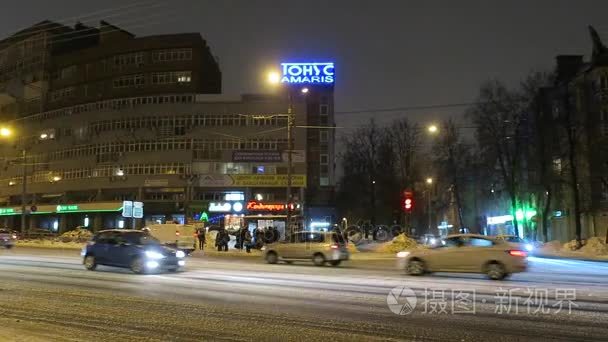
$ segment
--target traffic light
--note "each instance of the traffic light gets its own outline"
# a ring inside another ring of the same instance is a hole
[[[408,190],[407,190],[403,192],[404,196],[403,208],[405,212],[409,213],[412,211],[414,203],[413,196],[413,192]]]

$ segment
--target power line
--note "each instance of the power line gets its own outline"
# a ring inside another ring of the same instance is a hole
[[[101,20],[119,16],[138,10],[141,5],[151,4],[150,8],[165,5],[156,1],[144,1],[124,6],[99,10],[86,15],[77,16],[69,18],[51,21],[34,27],[39,28],[36,30],[19,33],[6,37],[5,39],[17,39],[25,36],[29,36],[48,31],[53,29],[54,24],[58,24],[68,26],[73,22],[81,22],[85,21],[84,18],[92,18],[86,20],[94,20],[94,16],[102,13],[111,12],[120,12],[117,14],[97,17],[97,20]],[[17,32],[26,30],[32,26],[17,30]],[[71,34],[74,32],[70,32],[66,33],[60,34],[56,36],[67,34]],[[42,28],[47,26],[49,28]]]
[[[356,114],[366,114],[382,112],[390,112],[409,111],[431,109],[453,108],[456,107],[465,107],[478,104],[482,104],[482,102],[467,102],[463,103],[436,104],[430,105],[408,106],[399,107],[381,108],[357,109],[359,110],[339,111],[334,112],[335,115]]]

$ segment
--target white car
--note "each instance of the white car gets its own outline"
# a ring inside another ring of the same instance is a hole
[[[494,239],[483,235],[467,234],[449,235],[434,248],[405,252],[401,252],[397,254],[408,274],[417,276],[432,272],[484,273],[491,279],[500,280],[513,273],[522,272],[527,269],[527,253],[516,245]]]
[[[311,261],[317,266],[322,266],[328,263],[333,266],[338,266],[341,262],[349,259],[350,255],[346,245],[346,241],[340,234],[333,232],[309,232],[305,231],[296,233],[292,236],[292,242],[280,242],[269,244],[263,248],[265,260],[270,264],[274,264],[281,260],[290,263],[294,261]]]

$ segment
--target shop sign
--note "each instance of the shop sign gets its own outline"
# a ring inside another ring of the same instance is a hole
[[[266,162],[270,163],[277,162],[282,162],[282,157],[281,152],[277,151],[233,151],[232,158],[233,162]]]
[[[10,215],[15,214],[15,212],[14,208],[0,208],[0,215]]]
[[[281,63],[282,71],[281,83],[300,84],[334,84],[334,62],[324,62],[322,63]]]
[[[209,209],[208,207],[209,212],[229,212],[233,211],[238,212],[242,211],[244,205],[240,202],[236,202],[232,203],[228,202],[213,202],[209,204]]]
[[[205,187],[259,187],[287,187],[287,175],[257,174],[220,175],[213,175],[209,174],[200,176],[199,185]],[[306,187],[306,175],[302,174],[293,174],[292,177],[292,187]]]
[[[59,212],[66,212],[77,211],[79,210],[79,206],[77,205],[59,205],[56,207],[56,211]]]
[[[514,218],[513,215],[503,215],[501,216],[491,216],[487,217],[487,223],[488,225],[492,225],[503,224],[510,221],[513,221]]]
[[[251,201],[247,203],[247,210],[252,211],[283,211],[287,208],[285,204],[277,203],[264,203],[255,201]]]

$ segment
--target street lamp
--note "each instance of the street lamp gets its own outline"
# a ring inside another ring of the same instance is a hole
[[[428,226],[429,234],[431,231],[432,222],[431,207],[431,195],[432,185],[434,180],[430,177],[426,177],[426,184],[428,185],[427,194],[427,202],[428,222]]]
[[[287,176],[287,184],[286,195],[287,203],[286,228],[290,235],[293,234],[291,224],[292,180],[293,156],[293,135],[294,119],[293,108],[292,91],[288,87],[287,92],[288,97],[287,126],[287,141],[288,145],[287,150],[288,159]],[[277,85],[280,83],[281,77],[279,73],[275,71],[268,72],[267,78],[269,83],[273,85]],[[310,90],[307,88],[302,88],[301,93],[305,95]]]
[[[1,127],[0,130],[0,136],[6,138],[11,136],[12,134],[12,130],[6,127]]]
[[[427,127],[428,132],[432,134],[438,133],[439,129],[437,125],[433,124],[432,124]]]
[[[280,83],[280,75],[279,73],[275,71],[272,71],[268,73],[267,78],[269,83],[272,84],[276,84]]]

